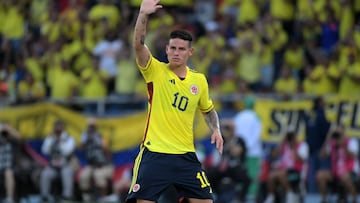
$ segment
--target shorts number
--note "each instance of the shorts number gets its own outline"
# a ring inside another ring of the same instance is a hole
[[[210,185],[210,184],[206,176],[204,171],[200,172],[197,172],[197,174],[196,178],[199,179],[199,180],[201,184],[201,188],[209,187]]]
[[[181,96],[178,102],[178,99],[179,93],[175,93],[174,96],[174,100],[172,104],[173,107],[177,107],[179,110],[184,111],[186,110],[189,100],[186,96]]]

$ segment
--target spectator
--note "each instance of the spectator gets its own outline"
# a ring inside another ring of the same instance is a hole
[[[17,98],[20,103],[30,103],[40,101],[45,97],[46,90],[44,85],[41,80],[35,80],[33,76],[30,72],[27,72],[25,76],[24,80],[20,81],[18,88],[17,94],[18,98]]]
[[[109,181],[112,181],[112,178],[114,169],[109,156],[110,155],[108,150],[104,139],[99,132],[95,118],[89,118],[87,124],[87,129],[82,133],[81,138],[81,148],[85,153],[87,164],[80,172],[79,181],[80,188],[82,192],[82,197],[84,201],[88,201],[92,199],[90,192],[92,187],[91,183],[93,182],[96,189],[98,189],[100,193],[100,197],[95,197],[96,200],[100,200],[106,196],[110,192],[108,186]]]
[[[261,68],[260,59],[261,59],[260,50],[256,48],[255,37],[251,38],[246,38],[237,49],[239,56],[237,63],[236,72],[238,77],[242,79],[248,83],[251,90],[255,91],[259,91],[261,86],[261,73],[260,66]],[[250,33],[254,30],[250,29]]]
[[[119,70],[116,79],[116,93],[122,97],[129,98],[133,97],[135,93],[135,89],[136,83],[138,79],[138,74],[136,64],[134,57],[132,53],[133,50],[132,50],[130,45],[126,45],[122,51],[118,64],[118,68]]]
[[[351,95],[355,95],[360,93],[360,63],[357,59],[356,61],[356,57],[355,53],[350,53],[348,56],[349,63],[346,69],[342,71],[342,76],[340,80],[339,94],[344,95],[350,96]]]
[[[115,84],[115,79],[117,75],[118,70],[117,63],[117,58],[119,55],[123,45],[123,42],[119,39],[116,38],[116,32],[113,30],[109,30],[111,31],[108,31],[104,39],[95,45],[93,52],[94,55],[100,57],[100,69],[105,71],[109,76],[109,79],[108,88],[110,94],[114,90]]]
[[[99,57],[97,56],[93,56],[92,63],[91,67],[85,69],[81,72],[82,86],[82,97],[88,99],[101,99],[105,98],[108,93],[107,86],[107,85],[109,78],[108,73],[100,68],[99,63]]]
[[[304,50],[300,43],[297,39],[291,39],[289,43],[284,52],[284,65],[290,68],[291,73],[298,83],[302,81],[303,79],[303,69],[306,61],[305,54]]]
[[[294,189],[291,184],[291,181],[297,182],[301,180],[303,172],[304,172],[309,153],[308,146],[306,142],[298,141],[296,134],[293,130],[288,130],[285,135],[283,140],[280,144],[272,153],[272,157],[278,157],[279,159],[276,166],[270,172],[267,182],[268,189],[267,193],[267,197],[264,203],[273,203],[275,199],[275,193],[276,183],[280,183],[281,187],[285,190],[286,194],[286,203],[292,203],[296,201],[296,196],[294,192]]]
[[[349,137],[347,137],[344,126],[340,125],[332,126],[332,127],[327,135],[326,140],[322,148],[321,155],[324,156],[329,155],[331,160],[331,169],[319,170],[316,175],[316,179],[318,186],[319,191],[321,195],[322,202],[326,202],[326,197],[327,187],[330,182],[332,186],[336,185],[345,188],[343,198],[347,198],[347,192],[349,192],[352,197],[352,202],[355,203],[357,202],[357,190],[354,181],[358,178],[359,168],[358,157],[359,145],[357,140]],[[346,201],[346,199],[339,199],[339,202]]]
[[[102,19],[106,18],[109,23],[111,28],[115,28],[116,24],[117,26],[121,19],[121,16],[118,8],[109,1],[111,0],[100,0],[98,4],[94,5],[89,11],[89,19],[99,24],[102,22]]]
[[[79,82],[79,78],[71,71],[69,64],[69,62],[61,58],[61,62],[60,66],[57,66],[53,67],[52,71],[52,75],[51,79],[47,78],[51,81],[50,88],[51,88],[50,92],[50,96],[52,99],[69,100],[78,95]]]
[[[14,172],[15,167],[14,163],[15,159],[15,143],[20,140],[20,134],[13,128],[8,124],[4,123],[0,123],[0,175],[4,177],[3,182],[4,180],[5,192],[6,199],[5,202],[8,203],[12,203],[16,202],[15,199],[15,171]]]
[[[329,55],[333,50],[335,46],[339,39],[339,23],[337,19],[333,10],[329,10],[328,13],[327,18],[325,22],[321,24],[321,40],[320,42],[322,50],[326,55]]]
[[[274,85],[274,89],[276,93],[280,94],[285,97],[297,93],[299,89],[299,86],[297,80],[291,74],[291,73],[290,69],[286,66],[284,66],[281,71],[281,73],[280,77],[276,79]]]
[[[305,120],[305,128],[306,130],[305,135],[305,139],[309,147],[309,154],[310,152],[309,161],[309,169],[308,184],[309,192],[313,193],[316,192],[316,188],[315,175],[319,169],[323,169],[330,168],[330,160],[325,158],[320,158],[320,150],[324,144],[330,125],[330,124],[326,117],[325,110],[325,102],[323,97],[317,97],[313,100],[312,105],[313,105],[311,111],[306,115]]]
[[[53,185],[55,178],[60,177],[62,188],[62,198],[65,199],[70,200],[73,194],[74,176],[74,167],[69,163],[75,149],[75,139],[65,131],[65,123],[61,120],[57,120],[54,124],[53,129],[53,133],[46,137],[42,146],[41,150],[43,154],[49,157],[49,164],[41,171],[40,178],[40,192],[42,197],[44,201],[52,201],[52,196],[51,194]]]
[[[311,87],[307,89],[312,89],[312,93],[316,95],[320,95],[333,94],[338,92],[338,85],[340,74],[339,68],[337,65],[336,61],[333,60],[323,56],[319,56],[319,59],[317,64],[309,73],[307,77],[310,86]],[[335,54],[331,56],[335,58]]]
[[[263,149],[262,148],[261,134],[262,130],[262,122],[257,114],[254,109],[255,105],[255,98],[252,96],[245,96],[244,103],[245,109],[237,113],[233,119],[234,125],[235,136],[239,137],[243,139],[245,143],[247,151],[246,164],[247,168],[250,177],[253,181],[251,186],[249,190],[249,194],[254,194],[257,190],[258,185],[257,184],[258,180],[257,180],[259,172]]]
[[[24,2],[19,0],[12,0],[5,3],[6,7],[6,15],[4,16],[6,20],[3,21],[2,28],[2,32],[4,39],[4,40],[8,40],[10,42],[10,46],[14,53],[20,51],[22,43],[23,38],[25,35],[25,21]]]
[[[234,131],[233,125],[224,123],[223,128],[223,133],[225,142],[224,148],[224,152],[219,163],[213,166],[208,169],[209,173],[209,180],[211,181],[213,189],[217,196],[216,203],[227,203],[235,201],[246,202],[247,194],[251,181],[251,180],[248,174],[248,170],[246,164],[247,149],[244,141],[242,137],[235,136]]]

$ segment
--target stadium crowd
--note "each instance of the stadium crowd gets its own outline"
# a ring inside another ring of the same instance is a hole
[[[162,61],[167,61],[163,48],[167,41],[167,34],[171,29],[182,28],[190,30],[196,39],[194,45],[195,51],[188,66],[208,76],[211,95],[222,97],[255,93],[267,93],[279,95],[286,99],[299,93],[311,96],[322,96],[331,94],[346,95],[360,95],[360,0],[180,0],[161,0],[167,9],[163,9],[151,16],[150,31],[146,40],[155,57]],[[146,98],[146,86],[138,73],[131,45],[132,30],[137,9],[142,1],[136,0],[0,0],[0,100],[8,100],[13,105],[49,100],[70,101],[75,98],[81,98],[90,101],[112,97],[119,98],[142,99]],[[89,192],[89,183],[85,182],[79,187],[84,193]],[[219,112],[228,105],[218,103]],[[300,149],[302,158],[308,157],[305,151]],[[247,188],[252,180],[246,177],[245,182]],[[244,194],[240,192],[238,201],[243,200]],[[92,108],[91,105],[82,108]],[[225,174],[215,174],[220,177]]]
[[[253,92],[257,93],[268,92],[290,95],[295,93],[316,94],[343,94],[352,95],[360,92],[360,69],[359,60],[360,34],[360,3],[356,0],[223,0],[171,1],[162,2],[168,8],[154,15],[150,27],[152,31],[147,40],[156,57],[163,61],[167,60],[164,52],[161,48],[166,42],[165,34],[168,30],[181,27],[192,31],[197,40],[194,46],[196,51],[189,66],[208,75],[211,89],[213,95],[227,95]],[[11,0],[1,0],[0,5],[0,14],[1,18],[0,39],[1,44],[0,55],[1,62],[0,87],[1,97],[12,99],[17,102],[27,102],[46,98],[68,100],[74,97],[89,99],[99,99],[112,95],[142,97],[146,94],[145,87],[139,79],[130,44],[136,8],[141,1],[81,0],[50,1],[40,0],[29,1]]]

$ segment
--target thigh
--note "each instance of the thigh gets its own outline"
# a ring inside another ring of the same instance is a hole
[[[41,173],[41,177],[44,179],[52,181],[50,180],[54,179],[57,175],[57,171],[53,168],[49,166],[48,166],[44,168]]]
[[[176,159],[176,169],[174,170],[175,186],[181,193],[181,196],[188,198],[197,199],[201,199],[203,200],[208,199],[213,200],[213,192],[206,174],[197,158],[195,153],[187,153],[183,155],[179,155]]]
[[[109,165],[105,165],[105,166],[98,168],[95,170],[95,176],[100,177],[105,179],[109,179],[112,178],[114,170],[113,166]]]
[[[151,152],[144,147],[139,153],[136,159],[133,172],[133,178],[128,197],[128,202],[131,202],[135,199],[139,199],[152,201],[156,201],[160,196],[163,191],[173,183],[172,176],[172,170],[174,169],[172,155]]]
[[[86,180],[90,179],[92,171],[92,170],[91,166],[87,166],[82,169],[81,170],[79,176],[80,180],[85,180],[86,178]]]

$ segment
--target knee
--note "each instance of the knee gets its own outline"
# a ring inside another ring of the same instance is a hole
[[[108,179],[109,181],[109,177],[107,177],[107,174],[106,174],[101,171],[95,171],[94,174],[94,181],[97,186],[101,187],[105,187],[107,184]]]

